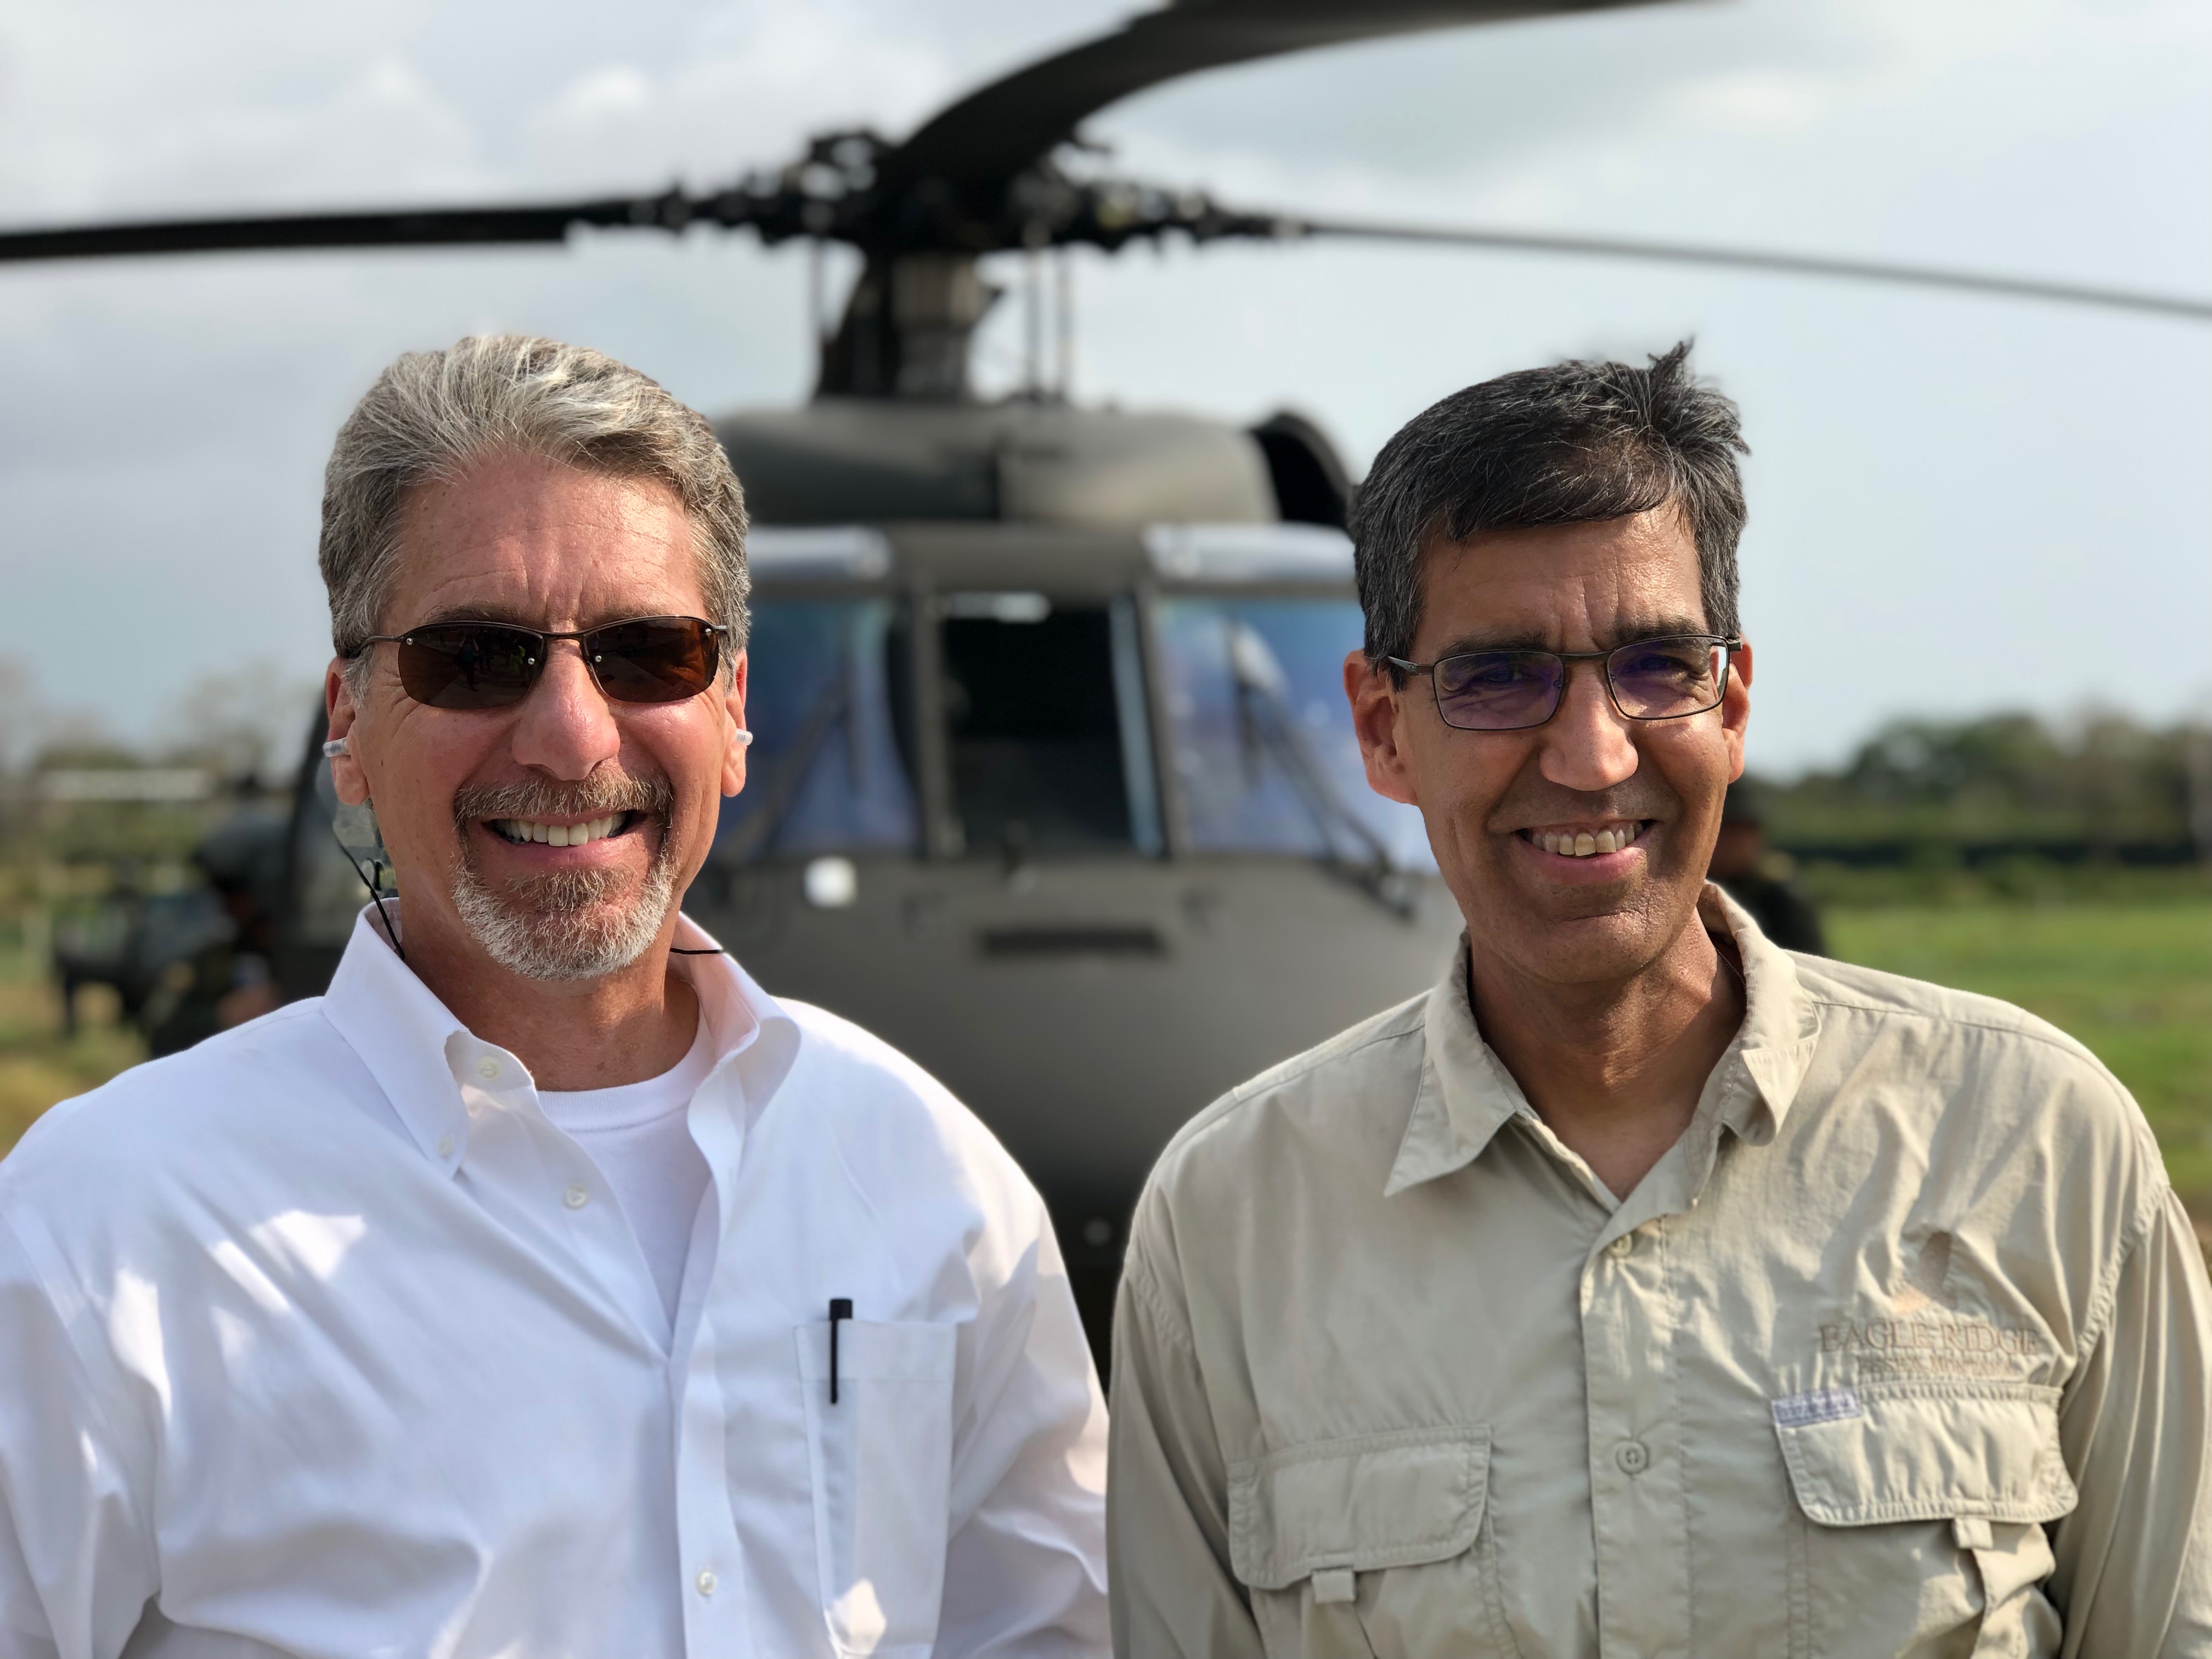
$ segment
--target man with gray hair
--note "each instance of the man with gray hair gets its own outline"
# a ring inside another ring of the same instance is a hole
[[[1434,989],[1251,1081],[1194,1120],[1161,1158],[1133,1219],[1116,1319],[1109,1518],[1116,1648],[1127,1656],[2206,1656],[2212,1641],[2212,1288],[2142,1114],[2109,1072],[2065,1036],[2007,1005],[1778,949],[1706,877],[1729,783],[1741,772],[1753,658],[1737,621],[1736,540],[1745,519],[1735,408],[1690,375],[1684,346],[1644,368],[1577,362],[1499,377],[1438,402],[1384,446],[1352,524],[1367,640],[1344,673],[1371,786],[1418,807],[1468,932]]]
[[[645,377],[597,353],[536,338],[483,337],[394,362],[343,425],[327,471],[321,553],[337,650],[326,682],[332,779],[343,800],[374,807],[398,893],[364,910],[326,997],[295,1004],[51,1111],[0,1170],[0,1659],[213,1659],[213,1656],[1079,1654],[1103,1649],[1103,1403],[1043,1206],[1007,1155],[937,1083],[867,1035],[821,1011],[772,999],[677,908],[745,773],[746,523],[739,486],[705,421]]]

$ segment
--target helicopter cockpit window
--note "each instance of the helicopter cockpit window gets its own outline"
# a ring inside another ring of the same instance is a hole
[[[898,741],[891,658],[901,606],[887,598],[849,599],[764,599],[753,608],[746,714],[755,738],[749,750],[747,787],[723,807],[718,840],[724,856],[910,848],[916,842],[918,820],[911,778]]]
[[[1265,852],[1338,857],[1366,865],[1382,853],[1398,868],[1435,868],[1418,810],[1376,795],[1367,784],[1342,689],[1341,663],[1362,640],[1362,615],[1356,602],[1332,599],[1173,597],[1158,601],[1156,612],[1165,701],[1191,844],[1203,852]]]
[[[954,807],[969,853],[1069,854],[1159,851],[1160,841],[1133,603],[1066,605],[1036,592],[947,593],[940,601],[944,696]]]

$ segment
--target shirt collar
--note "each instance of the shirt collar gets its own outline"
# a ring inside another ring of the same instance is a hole
[[[1446,975],[1430,992],[1422,1015],[1425,1054],[1414,1105],[1384,1191],[1386,1197],[1457,1170],[1478,1158],[1516,1114],[1533,1111],[1518,1084],[1481,1036],[1473,1012],[1466,937],[1462,935]],[[1710,882],[1700,896],[1698,912],[1704,926],[1733,942],[1745,976],[1746,1011],[1736,1036],[1713,1073],[1707,1097],[1717,1098],[1719,1120],[1751,1144],[1765,1145],[1778,1130],[1809,1065],[1819,1030],[1818,1012],[1803,990],[1790,955],[1765,939],[1747,912]]]
[[[519,1057],[471,1033],[400,958],[367,907],[359,916],[323,1003],[325,1016],[371,1073],[422,1154],[451,1170],[465,1158],[471,1118],[485,1104],[536,1091],[534,1082]],[[737,1083],[744,1115],[729,1152],[788,1074],[797,1057],[800,1032],[794,1020],[726,953],[679,956],[677,967],[696,992],[716,1063],[709,1079],[728,1073]],[[720,952],[719,944],[688,917],[680,916],[673,943],[692,952]]]
[[[1710,931],[1725,935],[1735,944],[1744,975],[1747,1008],[1737,1036],[1715,1072],[1718,1077],[1740,1069],[1750,1086],[1729,1091],[1721,1109],[1721,1121],[1752,1145],[1770,1143],[1786,1118],[1811,1062],[1820,1028],[1818,1008],[1802,986],[1791,955],[1765,938],[1748,912],[1717,884],[1707,883],[1700,897],[1699,915]]]

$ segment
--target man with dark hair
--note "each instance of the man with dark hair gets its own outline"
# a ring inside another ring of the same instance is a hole
[[[1418,806],[1468,933],[1436,988],[1246,1084],[1193,1121],[1163,1156],[1134,1217],[1116,1322],[1109,1529],[1116,1647],[1122,1655],[1783,1656],[2175,1656],[2212,1653],[2212,1287],[2140,1111],[2110,1073],[2065,1036],[2007,1005],[1778,950],[1706,877],[1729,783],[1741,774],[1753,662],[1736,617],[1741,439],[1734,405],[1692,378],[1681,347],[1644,368],[1571,362],[1471,386],[1418,416],[1378,456],[1352,520],[1367,640],[1345,672],[1372,787]]]

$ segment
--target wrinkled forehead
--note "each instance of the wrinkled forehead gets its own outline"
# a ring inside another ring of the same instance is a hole
[[[674,491],[651,477],[614,477],[531,458],[494,457],[452,479],[425,483],[410,491],[399,514],[399,560],[383,626],[389,629],[450,618],[505,621],[553,629],[575,629],[641,615],[706,615],[706,601],[691,526]]]
[[[1425,659],[1455,649],[1518,646],[1573,651],[1599,649],[1659,633],[1707,631],[1697,548],[1679,513],[1668,506],[1627,517],[1583,523],[1488,531],[1459,542],[1434,537],[1423,548],[1424,604],[1416,653]]]

